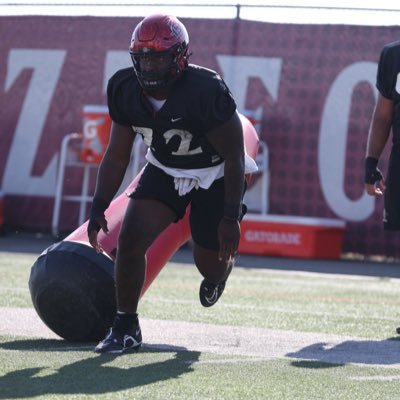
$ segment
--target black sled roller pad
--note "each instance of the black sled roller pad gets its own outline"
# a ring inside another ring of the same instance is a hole
[[[112,324],[116,310],[114,272],[114,262],[104,254],[99,254],[89,245],[77,242],[62,241],[54,244],[46,249],[32,266],[29,281],[29,287],[32,300],[35,309],[42,321],[56,334],[68,341],[75,342],[91,342],[103,339],[108,329]]]

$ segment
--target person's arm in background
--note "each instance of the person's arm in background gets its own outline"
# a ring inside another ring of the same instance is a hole
[[[90,244],[99,252],[101,248],[98,243],[97,236],[100,229],[108,233],[107,222],[104,215],[105,210],[106,210],[117,192],[123,180],[125,173],[130,161],[131,152],[135,136],[131,127],[120,125],[113,121],[111,127],[110,140],[103,158],[99,167],[96,184],[96,187],[91,210],[88,227],[88,235]]]
[[[219,225],[219,237],[220,245],[219,258],[227,261],[234,257],[237,251],[239,245],[240,235],[240,226],[239,221],[242,211],[242,200],[245,176],[244,171],[244,144],[242,124],[236,111],[231,118],[221,126],[207,133],[207,138],[212,145],[225,161],[224,171],[225,193],[224,204],[225,202],[224,216]]]
[[[385,182],[381,173],[377,166],[380,157],[387,142],[392,124],[393,114],[393,101],[384,97],[379,93],[376,105],[373,114],[368,136],[365,165],[365,190],[370,195],[382,195],[382,189],[384,188]]]

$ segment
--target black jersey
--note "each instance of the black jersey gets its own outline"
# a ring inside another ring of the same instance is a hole
[[[384,97],[393,101],[394,103],[394,113],[392,125],[393,133],[393,143],[400,144],[400,41],[397,41],[384,46],[381,52],[380,57],[377,74],[377,81],[376,86],[379,91]]]
[[[107,91],[109,112],[112,120],[119,124],[132,127],[135,132],[141,135],[145,143],[159,162],[167,167],[187,169],[203,168],[220,164],[223,160],[207,140],[204,134],[227,121],[234,113],[236,109],[236,104],[228,88],[220,76],[214,71],[205,68],[190,64],[174,84],[165,103],[159,111],[155,111],[145,96],[132,67],[120,70],[113,75],[109,81]]]

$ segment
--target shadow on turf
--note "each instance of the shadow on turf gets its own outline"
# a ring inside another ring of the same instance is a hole
[[[296,352],[286,354],[287,357],[301,359],[301,361],[293,361],[291,364],[296,367],[313,369],[318,368],[326,368],[339,367],[348,364],[381,365],[387,366],[400,364],[400,354],[399,349],[400,343],[400,337],[394,337],[384,340],[351,340],[336,344],[324,343],[324,342],[312,344]]]
[[[183,347],[166,346],[162,344],[143,346],[138,353],[126,353],[120,356],[108,354],[98,355],[92,352],[93,346],[87,343],[70,343],[59,340],[32,339],[12,341],[0,344],[0,348],[8,350],[15,350],[23,352],[44,351],[58,352],[74,350],[88,352],[88,356],[53,370],[47,366],[41,366],[43,355],[33,361],[36,367],[22,369],[6,373],[4,376],[0,377],[0,399],[17,399],[34,397],[42,395],[59,395],[100,394],[111,393],[143,386],[157,382],[173,379],[192,371],[191,365],[199,360],[200,352],[190,351]],[[149,362],[149,356],[156,353],[175,353],[173,357],[162,361],[154,362]],[[121,358],[122,367],[108,364],[117,358]],[[132,366],[126,367],[130,356],[132,361]],[[142,363],[138,357],[142,357]]]

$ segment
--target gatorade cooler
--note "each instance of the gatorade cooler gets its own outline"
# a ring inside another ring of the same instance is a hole
[[[109,116],[107,106],[99,105],[85,105],[83,109],[83,139],[81,153],[81,161],[87,163],[100,163],[104,154],[109,140],[111,125],[111,119]]]

